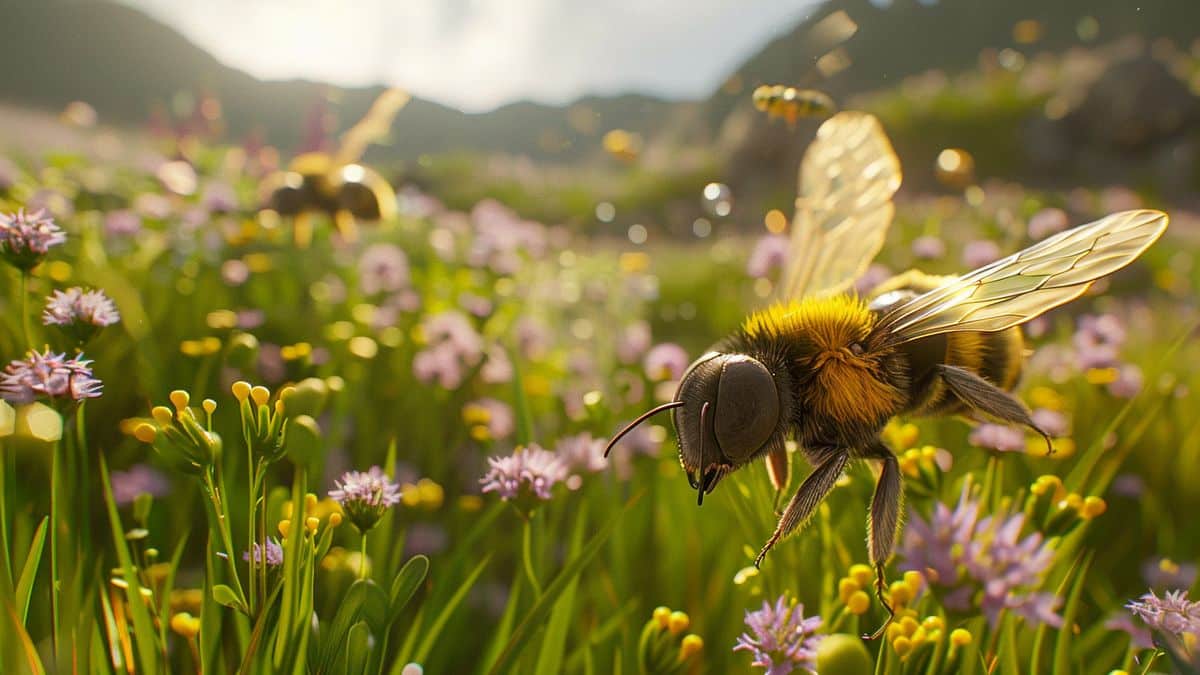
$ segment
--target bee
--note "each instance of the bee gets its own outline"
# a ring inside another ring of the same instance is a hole
[[[754,106],[772,118],[783,118],[792,126],[801,117],[821,117],[833,114],[838,108],[830,96],[816,89],[804,89],[782,85],[763,85],[756,88],[752,95]]]
[[[396,214],[395,193],[389,182],[377,172],[357,162],[370,143],[386,133],[395,115],[409,100],[408,95],[398,90],[387,90],[377,99],[362,120],[343,135],[339,149],[334,153],[316,152],[304,153],[294,158],[286,171],[277,172],[265,178],[258,188],[265,208],[293,218],[294,236],[297,246],[306,247],[311,240],[312,230],[310,218],[313,214],[322,213],[329,215],[343,238],[351,242],[357,238],[357,222],[388,220]]]
[[[885,570],[900,528],[902,485],[897,458],[879,436],[888,420],[899,415],[963,415],[1021,425],[1041,435],[1053,452],[1049,435],[1036,424],[1026,406],[1010,392],[1017,384],[1026,350],[1019,325],[1082,295],[1094,282],[1130,264],[1165,232],[1168,215],[1154,210],[1127,210],[1057,234],[1016,253],[959,277],[935,277],[912,270],[882,284],[874,294],[863,299],[848,291],[881,248],[894,213],[892,198],[901,183],[901,166],[876,117],[848,110],[825,121],[804,156],[787,263],[775,303],[750,315],[741,327],[691,364],[681,379],[673,400],[640,416],[611,439],[605,454],[628,432],[655,413],[672,410],[680,461],[700,503],[727,474],[763,458],[778,496],[788,483],[787,439],[793,439],[812,468],[779,517],[776,528],[754,561],[757,567],[777,541],[804,526],[852,460],[871,462],[879,468],[868,517],[868,554],[875,571],[875,593],[889,618],[871,638],[880,636],[895,614],[884,596]]]

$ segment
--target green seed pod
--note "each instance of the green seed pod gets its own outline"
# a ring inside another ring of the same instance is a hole
[[[872,672],[874,668],[870,656],[861,639],[855,636],[844,634],[835,634],[825,637],[819,644],[816,657],[816,670],[823,675],[858,675]]]

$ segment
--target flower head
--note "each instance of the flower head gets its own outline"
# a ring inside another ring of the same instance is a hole
[[[774,270],[782,268],[787,258],[787,251],[789,243],[788,238],[782,235],[771,234],[764,236],[758,240],[747,262],[747,274],[754,278],[767,278]]]
[[[687,368],[689,363],[689,358],[686,351],[676,343],[661,343],[650,349],[645,355],[643,362],[643,366],[648,378],[657,381],[674,381],[679,379]]]
[[[65,234],[42,209],[27,215],[22,208],[16,214],[0,215],[0,253],[10,264],[24,271],[31,269],[41,261],[51,247],[64,243],[66,239]]]
[[[745,622],[748,630],[738,638],[734,651],[743,650],[751,652],[754,658],[752,665],[766,668],[766,675],[788,675],[798,666],[811,670],[815,669],[816,650],[823,636],[815,635],[823,620],[818,616],[804,618],[802,604],[792,605],[785,596],[780,596],[774,606],[764,600],[762,609],[754,612],[746,611]]]
[[[942,603],[949,609],[966,610],[980,588],[983,592],[979,602],[984,613],[994,626],[1002,610],[1008,609],[1032,622],[1060,627],[1063,619],[1054,613],[1059,600],[1054,594],[1035,591],[1054,558],[1054,551],[1039,532],[1020,537],[1025,520],[1023,513],[982,516],[980,502],[971,496],[969,481],[964,487],[958,504],[953,511],[939,502],[928,520],[914,512],[905,530],[900,552],[905,561],[902,568],[925,572],[933,584],[948,589]]]
[[[1004,452],[1016,452],[1024,450],[1026,446],[1024,431],[1017,428],[994,423],[983,423],[974,428],[969,435],[968,440],[975,446],[992,449]]]
[[[1186,590],[1166,591],[1161,598],[1151,591],[1142,596],[1138,601],[1131,601],[1126,606],[1135,615],[1141,619],[1153,630],[1180,636],[1187,633],[1200,637],[1200,602],[1188,601]]]
[[[100,397],[103,383],[92,375],[91,361],[83,358],[81,354],[71,358],[61,353],[55,354],[48,349],[43,353],[31,350],[24,360],[13,360],[0,375],[0,397],[13,404],[23,404],[30,403],[41,397],[47,397],[53,400],[79,401],[83,399]]]
[[[925,235],[915,239],[911,245],[912,252],[915,257],[926,260],[939,259],[945,255],[946,251],[946,247],[945,243],[941,238],[931,235]]]
[[[243,553],[243,560],[248,561],[252,561],[252,566],[256,567],[262,565],[265,557],[265,563],[268,568],[278,567],[282,565],[284,555],[282,547],[273,537],[269,537],[264,544],[254,543],[251,550]]]
[[[403,250],[393,244],[382,243],[369,246],[363,253],[359,261],[360,287],[365,295],[374,295],[381,292],[391,292],[401,290],[409,285],[410,280],[408,259]]]
[[[48,298],[43,314],[43,325],[56,325],[72,335],[81,342],[87,341],[99,329],[116,323],[120,320],[120,316],[113,302],[100,290],[91,290],[85,291],[79,287],[73,287],[65,291],[57,290]]]
[[[490,469],[480,481],[483,492],[497,492],[503,500],[508,501],[528,493],[540,500],[550,500],[551,490],[555,484],[566,479],[568,471],[567,465],[563,458],[532,443],[529,447],[520,447],[511,455],[503,457],[488,457]]]
[[[161,472],[146,464],[137,464],[124,471],[117,470],[112,471],[110,477],[114,500],[119,505],[130,505],[142,494],[148,494],[157,497],[165,496],[171,487],[168,480]]]
[[[997,260],[1001,257],[1001,252],[997,244],[989,240],[978,240],[967,243],[964,247],[962,254],[964,264],[969,268],[977,268]]]
[[[401,499],[400,486],[391,481],[379,466],[372,466],[367,472],[349,471],[335,482],[337,489],[330,491],[328,495],[340,504],[351,521],[360,531],[365,533],[375,525],[387,509],[399,503]]]

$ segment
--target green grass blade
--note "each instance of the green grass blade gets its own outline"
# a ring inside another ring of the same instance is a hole
[[[561,596],[554,604],[538,656],[535,672],[538,675],[556,675],[561,671],[568,630],[573,623],[572,618],[578,584],[578,575],[566,585]],[[577,558],[582,547],[583,534],[587,524],[586,502],[580,509],[576,525],[571,540],[568,556],[572,559]]]
[[[44,516],[36,531],[16,588],[16,605],[21,623],[25,625],[27,619],[29,604],[40,563],[46,537],[49,518]]]
[[[467,593],[474,585],[490,560],[490,555],[484,558],[467,577],[437,616],[421,641],[412,660],[419,663],[424,663],[435,645],[442,630]]]
[[[1071,673],[1071,651],[1074,632],[1073,628],[1077,617],[1083,588],[1092,559],[1092,553],[1087,553],[1077,568],[1077,573],[1068,596],[1062,613],[1063,625],[1058,632],[1054,648],[1053,673]]]
[[[408,604],[426,577],[430,566],[429,559],[423,555],[416,555],[404,565],[393,581],[390,592],[388,616],[388,623],[390,624],[396,621],[401,613]]]
[[[516,425],[516,441],[518,445],[527,445],[534,440],[534,431],[532,415],[522,378],[519,355],[514,352],[510,354],[513,372],[513,389],[514,403],[513,408]]]
[[[538,599],[515,630],[513,635],[505,649],[489,671],[493,675],[498,675],[504,671],[520,653],[550,612],[554,603],[572,581],[581,573],[583,569],[598,553],[624,516],[640,497],[640,493],[629,500],[621,510],[613,516],[597,534],[593,536],[581,554],[568,563]]]
[[[161,671],[158,651],[155,644],[157,636],[149,610],[141,595],[141,587],[126,542],[124,532],[113,496],[107,464],[104,457],[100,455],[101,480],[112,533],[113,541],[125,580],[128,585],[127,594],[129,611],[134,623],[135,640],[141,672],[156,673]]]

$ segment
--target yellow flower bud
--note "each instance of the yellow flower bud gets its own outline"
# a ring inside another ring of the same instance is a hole
[[[944,620],[939,616],[933,615],[935,616],[927,616],[920,625],[928,631],[938,630],[944,627]]]
[[[211,415],[216,410],[217,406],[217,402],[211,398],[202,400],[202,408],[206,413]]]
[[[1084,501],[1082,496],[1076,493],[1070,493],[1058,503],[1058,508],[1063,510],[1070,509],[1078,511],[1082,506]]]
[[[169,399],[178,411],[184,410],[188,405],[190,401],[190,395],[185,390],[173,390],[169,395]]]
[[[928,641],[935,643],[940,641],[942,636],[942,631],[939,629],[935,629],[928,632]]]
[[[157,431],[152,425],[145,423],[140,423],[134,430],[134,435],[136,439],[144,443],[153,443],[157,435]]]
[[[668,629],[673,635],[677,635],[687,630],[690,626],[690,618],[686,613],[679,611],[675,611],[670,614],[668,618]]]
[[[853,594],[861,589],[860,585],[852,578],[848,577],[843,577],[838,584],[838,595],[839,599],[843,604],[847,603],[849,599]]]
[[[913,598],[916,597],[924,586],[924,577],[920,572],[913,570],[905,572],[903,576],[904,583],[908,588]]]
[[[237,381],[232,385],[231,390],[236,399],[240,402],[246,400],[250,395],[252,388],[248,382],[242,381]]]
[[[270,397],[270,392],[266,387],[260,386],[256,386],[251,389],[250,394],[253,401],[259,406],[266,405]]]
[[[280,401],[286,401],[291,395],[295,393],[296,389],[294,386],[287,386],[282,389],[279,393],[279,397],[278,397]]]
[[[667,628],[670,615],[671,615],[671,610],[667,607],[663,606],[659,606],[652,612],[652,618],[659,624],[660,628]]]
[[[919,647],[925,643],[927,639],[927,635],[925,629],[919,625],[911,637],[911,641],[914,648]]]
[[[679,655],[679,660],[684,661],[701,651],[703,647],[703,640],[697,634],[689,634],[682,639]]]
[[[950,640],[953,646],[965,646],[971,644],[973,636],[967,629],[959,628],[952,631],[950,635]]]
[[[305,494],[304,502],[306,512],[313,512],[316,508],[318,504],[318,499],[316,495],[312,493]]]
[[[161,426],[169,426],[173,420],[173,415],[170,409],[164,406],[157,406],[152,409],[152,418]]]
[[[319,527],[320,521],[317,517],[307,517],[305,523],[306,529],[311,533],[315,533]]]
[[[899,624],[905,636],[911,636],[919,626],[918,622],[912,616],[906,616],[900,619]]]
[[[894,581],[889,587],[891,599],[895,604],[902,605],[908,604],[913,598],[913,593],[907,584],[903,581]]]
[[[339,512],[331,513],[328,519],[328,523],[330,527],[338,527],[343,521],[343,515]]]
[[[1107,510],[1107,504],[1102,498],[1095,496],[1089,496],[1084,499],[1079,511],[1082,518],[1089,520],[1101,515]]]
[[[866,613],[870,607],[870,596],[862,590],[858,590],[853,592],[846,602],[847,610],[856,615],[862,615]]]
[[[895,651],[899,656],[903,657],[912,651],[913,646],[911,640],[907,637],[902,635],[894,639],[892,644]]]
[[[278,526],[278,530],[281,536],[285,538],[289,535],[291,523],[290,519],[284,519],[279,521]]]
[[[169,624],[172,630],[183,637],[190,639],[195,637],[198,633],[200,629],[200,620],[189,613],[185,612],[181,612],[173,615],[170,620]]]
[[[936,464],[937,454],[937,447],[930,445],[922,446],[921,453],[922,461],[932,464]]]
[[[850,567],[849,576],[857,582],[860,588],[864,588],[869,586],[874,578],[874,572],[870,566],[863,564],[855,564]]]

